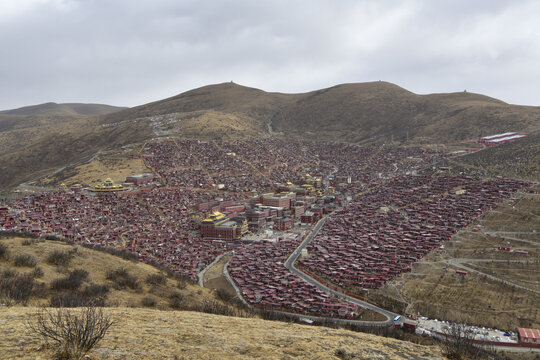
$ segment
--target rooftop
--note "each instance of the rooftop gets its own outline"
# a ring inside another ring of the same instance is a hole
[[[522,339],[540,339],[540,330],[538,329],[524,328],[518,328],[519,337]]]

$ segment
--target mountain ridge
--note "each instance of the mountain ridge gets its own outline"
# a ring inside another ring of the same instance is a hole
[[[540,133],[540,107],[513,105],[484,95],[466,92],[420,95],[388,82],[377,81],[365,83],[347,83],[305,93],[288,94],[276,92],[268,92],[230,82],[203,86],[165,99],[102,115],[8,115],[0,113],[0,139],[4,139],[0,159],[4,163],[0,181],[0,186],[11,186],[32,178],[32,174],[87,159],[97,152],[115,149],[130,143],[147,141],[153,138],[170,136],[205,140],[214,139],[240,139],[278,136],[283,138],[316,141],[335,141],[355,143],[392,143],[398,145],[463,144],[487,135],[512,131],[518,131],[531,135]],[[22,133],[24,143],[12,140],[20,138]],[[59,142],[59,133],[64,138]]]
[[[41,104],[24,106],[19,108],[0,111],[0,115],[104,115],[128,108],[103,104],[89,103],[65,103],[47,102]]]

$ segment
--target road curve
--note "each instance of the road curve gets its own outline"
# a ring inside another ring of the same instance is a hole
[[[338,324],[348,324],[364,326],[387,326],[392,323],[392,319],[382,322],[371,321],[349,320],[336,318],[320,317],[300,314],[280,311],[272,310],[272,312],[278,313],[286,315],[290,317],[294,317],[300,320],[304,321],[308,319],[313,321],[332,322]],[[227,269],[228,261],[223,268],[223,274],[232,286],[241,302],[249,308],[255,308],[245,300],[242,295],[242,292],[231,277]]]
[[[295,262],[300,255],[303,249],[312,241],[314,237],[326,221],[326,217],[318,222],[312,231],[302,242],[289,257],[284,264],[286,268],[307,282],[316,286],[323,292],[348,301],[362,307],[373,311],[383,315],[388,319],[383,322],[372,321],[372,322],[367,321],[361,322],[365,325],[379,326],[384,325],[388,325],[392,323],[394,318],[399,315],[390,311],[383,309],[372,304],[347,295],[334,290],[326,286],[305,273],[297,269],[294,265]]]

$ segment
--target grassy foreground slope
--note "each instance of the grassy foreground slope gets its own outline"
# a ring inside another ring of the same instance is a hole
[[[105,310],[111,314],[114,324],[105,338],[90,354],[90,358],[118,359],[310,359],[443,359],[440,350],[437,346],[424,346],[398,340],[344,330],[317,327],[249,318],[239,318],[184,311],[164,311],[144,309],[114,308]],[[23,324],[36,309],[31,308],[13,307],[0,311],[1,328],[0,354],[8,354],[11,359],[49,359],[49,350],[40,348],[41,340],[28,332]]]
[[[28,302],[30,306],[47,306],[63,301],[73,302],[79,306],[88,300],[103,302],[106,306],[137,307],[151,307],[159,309],[193,309],[199,307],[202,303],[211,301],[214,305],[234,309],[214,296],[211,291],[185,281],[172,278],[155,267],[133,260],[129,260],[104,252],[56,241],[16,237],[0,237],[0,245],[7,250],[8,256],[0,256],[0,280],[12,277],[8,272],[14,272],[18,275],[31,275],[34,280],[33,290]],[[80,281],[68,280],[75,272],[81,270],[88,273]],[[57,255],[55,263],[51,262],[51,256],[53,254],[65,254],[65,260]],[[34,261],[18,261],[23,255]],[[106,286],[106,290],[99,289]]]

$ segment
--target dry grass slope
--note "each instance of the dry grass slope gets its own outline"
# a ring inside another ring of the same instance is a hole
[[[540,134],[534,134],[525,138],[464,156],[459,157],[449,164],[456,171],[462,171],[475,176],[503,176],[511,178],[519,178],[528,179],[536,181],[540,181]]]
[[[104,156],[79,166],[72,167],[68,167],[50,176],[40,179],[36,184],[47,187],[57,187],[63,183],[69,186],[76,184],[86,184],[93,185],[101,183],[107,178],[111,178],[116,183],[124,182],[127,176],[150,172],[141,159],[137,158],[130,158],[127,156]]]
[[[403,341],[349,331],[254,319],[237,318],[183,311],[164,311],[144,309],[113,308],[105,310],[112,314],[114,324],[107,335],[90,354],[91,358],[108,359],[221,359],[416,359],[442,359],[440,348],[433,346],[423,346]],[[0,317],[2,341],[0,341],[0,358],[21,359],[48,359],[50,355],[49,349],[41,349],[41,340],[30,334],[24,326],[24,322],[35,309],[15,307],[1,311]]]
[[[112,128],[105,128],[98,125],[96,118],[81,118],[78,127],[71,123],[69,127],[60,124],[49,129],[45,132],[34,135],[30,135],[24,147],[11,151],[0,153],[0,189],[11,187],[21,182],[36,178],[50,173],[69,164],[75,163],[90,159],[96,152],[120,148],[125,145],[141,142],[151,137],[151,132],[146,123],[129,124]],[[9,137],[14,134],[3,134]]]
[[[110,289],[105,294],[105,304],[109,306],[136,307],[145,306],[143,301],[148,298],[155,300],[151,306],[160,309],[172,309],[172,294],[182,299],[176,306],[185,309],[196,306],[205,300],[216,299],[210,290],[183,281],[179,282],[165,275],[165,279],[155,276],[163,273],[155,267],[135,261],[123,259],[119,257],[99,251],[56,241],[14,237],[10,238],[0,238],[0,243],[6,246],[10,254],[10,259],[0,259],[0,273],[8,269],[14,270],[21,274],[30,274],[35,277],[35,289],[42,289],[32,295],[28,304],[35,306],[49,305],[53,297],[72,292],[52,289],[54,280],[66,278],[75,270],[83,270],[89,272],[87,277],[74,292],[78,294],[84,294],[84,289],[91,285],[106,286]],[[51,264],[48,258],[55,251],[72,254],[67,265],[59,265]],[[36,259],[36,265],[28,267],[16,267],[14,263],[16,256],[27,255]],[[117,276],[113,278],[108,274],[123,268],[127,274],[135,279],[137,284],[136,288],[130,288],[131,283],[127,281],[121,282],[123,276]],[[40,268],[42,272],[41,276],[34,276],[34,268]],[[147,282],[148,276],[153,276],[163,282],[155,281]]]

